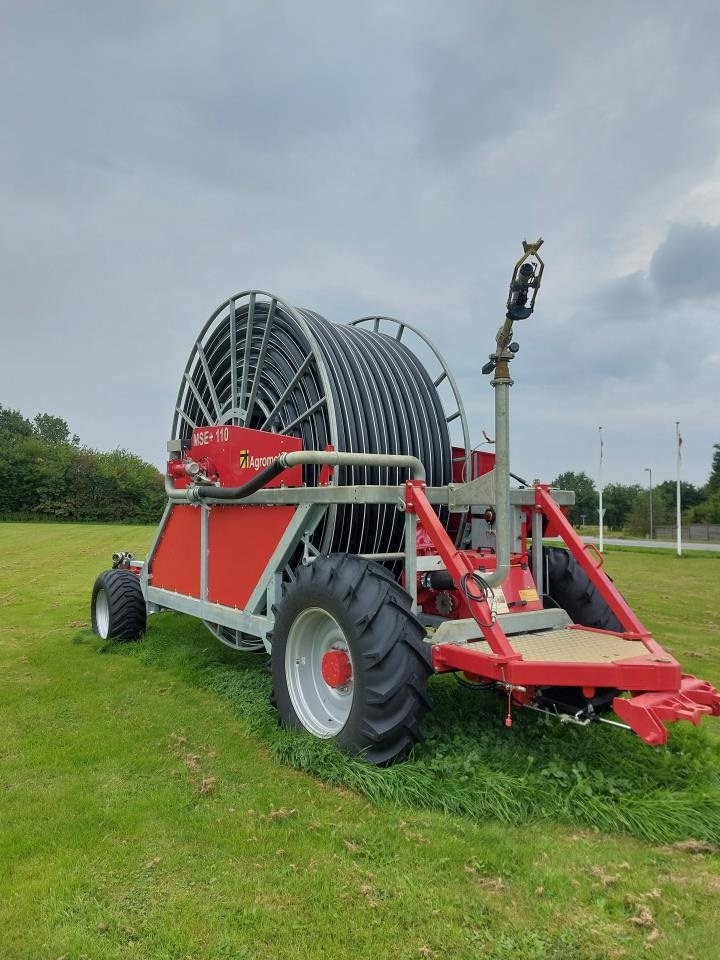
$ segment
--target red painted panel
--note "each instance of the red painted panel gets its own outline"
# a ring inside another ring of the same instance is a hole
[[[249,481],[283,452],[294,452],[302,449],[302,442],[299,438],[231,425],[196,427],[192,433],[192,440],[189,456],[198,463],[207,458],[213,464],[223,487],[239,486]],[[302,485],[302,466],[295,466],[285,471],[266,485],[270,487]]]
[[[470,467],[469,472],[466,468],[465,460],[466,452],[464,447],[452,446],[453,470],[453,481],[458,484],[480,476],[492,470],[495,465],[495,453],[473,450],[471,454]]]
[[[151,585],[193,597],[200,597],[200,508],[186,505],[174,505],[163,528],[157,548],[151,563]]]
[[[266,506],[262,505],[230,506],[214,505],[210,511],[208,545],[209,551],[208,600],[237,608],[244,607],[295,512],[295,506]]]

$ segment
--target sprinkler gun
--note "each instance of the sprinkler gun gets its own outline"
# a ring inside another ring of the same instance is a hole
[[[523,255],[515,265],[510,282],[505,321],[498,331],[496,337],[496,349],[490,356],[488,362],[482,368],[482,374],[491,374],[502,360],[503,370],[498,374],[502,379],[510,376],[506,365],[519,350],[519,344],[512,342],[513,323],[517,320],[529,319],[534,310],[536,297],[539,289],[545,264],[539,255],[538,251],[543,242],[541,238],[532,243],[523,240]]]

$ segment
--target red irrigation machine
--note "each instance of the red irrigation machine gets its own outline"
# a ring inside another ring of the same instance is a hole
[[[506,315],[483,373],[491,376],[495,405],[494,453],[471,444],[462,400],[446,363],[422,332],[403,322],[376,315],[342,326],[256,290],[223,302],[199,333],[182,376],[168,449],[166,510],[144,563],[121,551],[97,579],[92,596],[92,627],[101,637],[132,641],[145,633],[147,614],[172,609],[201,619],[219,640],[238,650],[270,653],[276,707],[282,723],[336,743],[380,766],[403,759],[422,736],[429,673],[456,671],[472,684],[498,691],[508,702],[507,726],[514,707],[529,707],[582,725],[599,720],[630,728],[651,745],[666,743],[668,722],[720,714],[720,695],[710,684],[683,673],[678,662],[655,641],[602,568],[602,556],[583,543],[564,514],[574,495],[514,476],[509,469],[509,365],[517,353],[512,324],[531,315],[543,272],[538,243],[526,243],[512,276]],[[556,536],[566,547],[544,546],[542,540]]]

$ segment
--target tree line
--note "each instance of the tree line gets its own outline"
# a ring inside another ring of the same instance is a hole
[[[49,519],[78,521],[157,522],[166,501],[162,474],[153,466],[124,449],[102,452],[85,447],[61,417],[42,412],[30,420],[17,411],[0,405],[0,519]],[[610,483],[602,489],[606,528],[641,535],[649,533],[649,491],[636,484]],[[720,444],[714,444],[709,480],[702,488],[682,480],[681,489],[684,523],[720,523]],[[577,501],[568,513],[573,524],[596,524],[598,520],[598,493],[594,481],[584,472],[565,471],[553,479],[552,486],[575,491]],[[674,525],[676,516],[676,481],[667,480],[653,486],[653,524]]]
[[[158,521],[166,500],[162,474],[154,467],[126,450],[118,449],[108,453],[84,447],[63,418],[46,413],[39,414],[29,421],[20,411],[0,406],[0,520],[19,519],[153,523]]]
[[[611,483],[603,487],[604,525],[611,530],[625,530],[630,534],[643,535],[649,533],[650,491],[638,484],[626,484]],[[720,523],[720,444],[714,444],[710,473],[707,483],[700,487],[681,480],[682,523]],[[567,471],[558,475],[552,482],[553,487],[573,490],[577,496],[575,506],[570,509],[569,516],[574,524],[597,524],[599,503],[598,491],[593,480],[583,472]],[[667,480],[652,486],[653,525],[676,525],[676,480]]]

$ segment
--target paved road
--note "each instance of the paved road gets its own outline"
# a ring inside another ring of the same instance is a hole
[[[605,537],[603,543],[607,545],[628,546],[634,546],[652,548],[660,548],[676,550],[676,541],[663,541],[644,539],[640,540],[618,539]],[[715,552],[720,552],[720,543],[682,542],[682,548],[683,552],[701,550]],[[596,544],[599,542],[597,537],[586,537],[582,538],[584,542]]]

